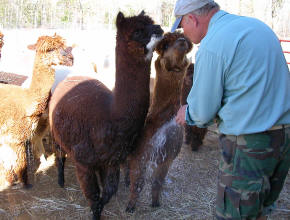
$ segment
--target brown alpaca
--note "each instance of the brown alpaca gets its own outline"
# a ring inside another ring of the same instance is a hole
[[[21,88],[20,86],[0,84],[0,95],[1,99],[0,106],[0,158],[0,167],[5,170],[7,182],[11,185],[17,180],[22,183],[24,187],[29,187],[27,175],[27,156],[28,146],[35,133],[35,130],[38,124],[40,116],[45,110],[49,96],[51,87],[54,81],[54,70],[51,66],[57,64],[68,65],[72,65],[72,61],[71,48],[65,46],[64,41],[60,36],[43,36],[38,39],[36,44],[30,46],[30,49],[35,49],[36,53],[31,86],[27,89]]]
[[[130,200],[126,210],[128,212],[133,212],[135,208],[138,196],[144,185],[145,181],[145,175],[146,167],[151,163],[153,172],[152,177],[152,207],[159,206],[159,198],[161,189],[169,168],[173,161],[180,151],[182,145],[183,135],[183,127],[175,123],[175,116],[180,106],[180,94],[184,75],[189,64],[189,60],[186,58],[186,54],[192,49],[192,43],[181,33],[177,32],[165,34],[163,39],[157,45],[156,50],[159,56],[155,62],[156,76],[156,80],[154,88],[153,97],[145,123],[145,127],[139,140],[136,151],[128,157],[130,174]]]
[[[150,66],[155,43],[150,39],[160,38],[163,32],[159,25],[155,25],[150,17],[146,16],[143,11],[139,16],[126,17],[119,11],[116,22],[117,27],[116,46],[116,79],[114,91],[110,91],[104,84],[93,78],[77,76],[69,77],[57,86],[52,96],[49,107],[49,118],[52,134],[55,140],[75,163],[77,176],[82,190],[92,210],[94,219],[99,219],[104,206],[116,192],[118,187],[120,171],[120,165],[135,146],[135,141],[143,127],[149,104],[149,92]],[[62,158],[57,158],[59,169],[59,185],[64,186],[63,171],[65,157],[58,155]]]
[[[200,128],[196,126],[192,126],[186,125],[184,127],[185,139],[185,143],[191,146],[192,151],[197,151],[200,145],[201,146],[203,142],[203,140],[207,132],[207,128]],[[181,96],[181,105],[183,105],[188,104],[186,100],[189,93],[193,84],[194,64],[190,64],[185,75],[182,87]]]

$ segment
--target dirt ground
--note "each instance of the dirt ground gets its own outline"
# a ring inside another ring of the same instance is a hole
[[[118,192],[104,208],[102,220],[148,220],[168,220],[172,219],[201,220],[205,220],[214,219],[214,211],[219,153],[217,135],[215,132],[209,131],[204,141],[203,145],[198,152],[192,152],[188,146],[184,145],[180,154],[175,160],[170,170],[165,183],[161,199],[161,207],[157,208],[151,208],[150,189],[150,184],[147,183],[141,194],[136,211],[132,214],[128,214],[124,211],[128,201],[129,189],[125,187],[123,175],[121,177]],[[91,213],[86,201],[81,191],[75,175],[74,166],[68,158],[65,170],[65,175],[66,181],[64,190],[57,185],[57,173],[54,164],[54,155],[50,155],[46,162],[42,163],[37,173],[32,177],[33,188],[25,190],[16,185],[11,188],[2,190],[0,194],[0,219],[28,220],[63,219],[91,219]],[[288,174],[285,185],[277,204],[277,209],[270,218],[272,220],[283,220],[290,219],[290,175]],[[32,160],[30,164],[36,164]]]

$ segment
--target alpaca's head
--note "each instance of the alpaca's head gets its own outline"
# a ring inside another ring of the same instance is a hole
[[[1,51],[4,44],[3,37],[4,39],[4,35],[0,32],[0,60],[1,58]]]
[[[192,49],[192,44],[189,39],[185,37],[183,33],[177,32],[173,32],[175,33],[166,33],[161,41],[157,44],[156,48],[156,52],[157,52],[159,56],[157,61],[161,63],[159,64],[168,71],[173,73],[174,75],[174,72],[178,73],[180,72],[184,73],[189,64],[189,62],[186,56],[186,54],[190,52]]]
[[[28,45],[28,49],[35,50],[36,50],[37,55],[41,57],[42,61],[47,65],[59,65],[72,66],[73,62],[72,47],[67,47],[65,44],[65,40],[61,37],[55,34],[54,36],[43,36],[39,37],[35,45]]]
[[[162,38],[163,31],[159,25],[155,25],[152,19],[148,15],[147,17],[143,11],[137,16],[129,17],[125,17],[122,12],[118,13],[116,21],[117,31],[117,40],[118,44],[122,44],[122,48],[127,48],[129,55],[137,59],[144,59],[151,60],[153,52],[157,42]]]

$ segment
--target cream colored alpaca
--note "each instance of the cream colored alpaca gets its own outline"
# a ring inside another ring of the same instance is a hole
[[[36,44],[29,46],[29,49],[34,49],[36,52],[32,80],[30,87],[28,89],[13,85],[0,84],[0,164],[0,168],[5,170],[6,180],[10,185],[16,182],[17,180],[22,183],[24,187],[29,187],[27,175],[27,154],[29,143],[34,136],[41,116],[47,106],[47,104],[51,88],[54,82],[55,70],[51,67],[58,64],[71,66],[73,62],[73,57],[71,53],[72,47],[66,47],[64,40],[59,36],[56,35],[52,36],[43,36],[39,38]]]

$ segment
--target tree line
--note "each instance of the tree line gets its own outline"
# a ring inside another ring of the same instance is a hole
[[[160,24],[165,27],[169,27],[172,23],[174,19],[173,13],[175,0],[0,0],[0,28],[59,28],[64,29],[68,28],[85,29],[95,29],[96,27],[103,26],[111,28],[115,28],[115,19],[117,14],[120,10],[128,16],[138,14],[143,10],[154,19],[156,23]],[[272,27],[277,32],[282,32],[289,35],[290,29],[289,21],[290,17],[290,0],[265,0],[261,1],[253,0],[215,0],[220,4],[222,9],[239,14],[251,16],[261,15],[258,18],[264,21]]]
[[[144,6],[147,1],[143,0],[135,1],[101,0],[23,0],[0,0],[0,27],[5,28],[72,28],[87,29],[97,24],[113,26],[115,21],[115,17],[120,9],[127,15],[131,15],[139,13],[144,9],[152,16],[157,18],[163,26],[168,26],[173,18],[172,12],[174,5],[174,1],[167,1],[163,0],[159,1],[155,1],[151,3],[148,11]]]

